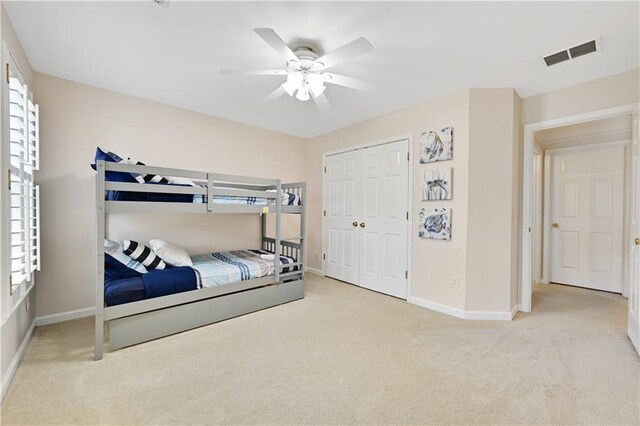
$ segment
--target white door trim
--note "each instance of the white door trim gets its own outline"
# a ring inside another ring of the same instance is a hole
[[[413,160],[414,156],[413,137],[412,132],[398,136],[380,139],[375,141],[329,151],[323,153],[322,162],[322,227],[322,257],[321,261],[322,269],[322,275],[325,276],[326,248],[326,242],[327,238],[326,231],[326,218],[323,212],[327,210],[326,187],[327,183],[325,170],[327,162],[327,157],[338,154],[365,148],[406,140],[408,141],[409,160],[408,169],[408,189],[407,207],[409,215],[408,217],[407,236],[407,300],[412,297],[412,234],[413,212]]]
[[[534,132],[545,129],[566,125],[575,124],[606,118],[640,112],[640,104],[635,103],[618,107],[601,110],[528,124],[524,126],[523,160],[522,199],[521,256],[520,299],[520,310],[524,312],[531,312],[532,264],[533,239],[530,231],[532,224],[533,186],[533,156]]]

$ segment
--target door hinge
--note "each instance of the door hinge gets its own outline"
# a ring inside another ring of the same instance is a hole
[[[411,153],[407,152],[407,161],[410,161],[410,154]]]
[[[409,212],[406,212],[406,219],[409,220]]]
[[[408,279],[408,271],[405,271],[405,279]]]
[[[323,260],[327,259],[326,258],[326,256],[324,253],[323,255]]]
[[[325,165],[324,167],[324,173],[328,172],[327,171],[327,169]]]
[[[7,183],[9,191],[11,190],[11,170],[8,170],[8,176],[7,174],[8,182],[9,183]]]
[[[326,216],[326,210],[323,211],[323,216],[327,217]]]
[[[6,81],[8,85],[10,81],[9,75],[10,71],[10,67],[9,63],[6,63]]]

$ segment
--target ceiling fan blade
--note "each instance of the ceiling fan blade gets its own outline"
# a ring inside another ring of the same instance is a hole
[[[333,73],[324,73],[325,81],[327,83],[333,84],[350,88],[357,90],[368,92],[373,92],[377,91],[378,85],[367,81],[355,78]]]
[[[224,70],[220,70],[220,74],[225,76],[244,75],[277,75],[286,76],[288,71],[282,70],[230,70],[226,69]]]
[[[323,93],[318,96],[314,96],[312,91],[311,93],[312,97],[319,110],[325,112],[331,109],[331,106],[325,94]]]
[[[285,88],[284,90],[283,85],[279,85],[278,87],[260,101],[260,103],[269,103],[273,102],[282,96],[282,95],[286,93]]]
[[[284,58],[288,61],[298,61],[298,58],[291,50],[287,45],[278,35],[273,29],[269,28],[255,28],[254,32],[270,45],[277,52]]]
[[[324,64],[324,70],[345,61],[351,58],[359,56],[372,50],[373,46],[365,37],[361,37],[339,48],[334,50],[319,58],[315,62]]]

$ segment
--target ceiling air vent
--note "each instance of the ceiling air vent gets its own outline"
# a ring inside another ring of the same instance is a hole
[[[576,58],[587,54],[592,53],[597,51],[597,44],[595,39],[591,41],[587,42],[569,49],[569,52],[572,58]]]
[[[599,37],[595,39],[570,48],[544,57],[543,59],[546,65],[550,66],[586,55],[600,50],[600,39]]]
[[[555,65],[555,64],[566,61],[570,59],[568,52],[565,50],[545,57],[544,56],[544,60],[547,66]]]

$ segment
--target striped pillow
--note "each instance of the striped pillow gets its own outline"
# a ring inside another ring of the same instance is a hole
[[[150,183],[148,182],[163,184],[169,184],[169,180],[166,178],[160,175],[149,174],[143,175],[138,174],[135,178],[140,183]],[[129,164],[142,165],[144,166],[145,164],[139,161],[134,160],[130,158],[126,162]]]
[[[133,259],[143,264],[147,269],[165,269],[166,265],[164,261],[158,256],[147,246],[138,242],[129,240],[125,240],[123,243],[124,253]]]
[[[147,272],[146,268],[140,263],[134,260],[127,255],[123,252],[123,248],[117,243],[111,240],[105,239],[104,245],[104,249],[105,253],[110,255],[128,268],[132,269],[139,273],[143,274]]]

